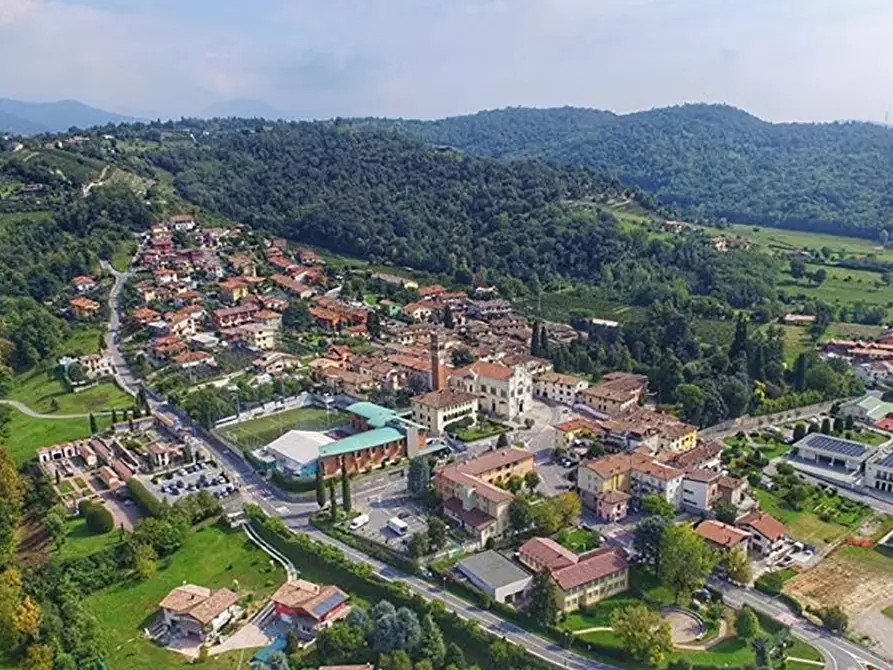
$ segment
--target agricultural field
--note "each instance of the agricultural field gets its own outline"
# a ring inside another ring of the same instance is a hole
[[[881,646],[882,653],[893,654],[893,621],[885,615],[885,610],[893,607],[893,550],[883,547],[869,547],[843,546],[813,568],[793,578],[785,583],[784,591],[795,597],[805,605],[817,608],[834,605],[839,605],[849,617],[850,627],[856,634],[870,637]]]
[[[779,286],[788,293],[795,296],[801,295],[821,299],[829,303],[850,304],[862,301],[867,305],[890,306],[893,302],[893,287],[882,282],[880,273],[867,270],[858,270],[826,265],[808,265],[808,272],[813,272],[821,266],[827,271],[827,279],[819,285],[805,277],[799,279],[787,278],[779,282]]]
[[[299,408],[244,422],[222,430],[222,434],[247,449],[253,449],[264,446],[289,430],[324,431],[344,424],[347,419],[346,415],[338,411],[328,411],[318,408]]]
[[[780,251],[784,252],[802,249],[820,250],[824,247],[829,247],[836,256],[843,254],[848,257],[862,257],[873,256],[882,261],[893,262],[893,249],[880,247],[875,240],[847,237],[802,231],[737,224],[733,224],[728,228],[721,231],[708,227],[708,232],[742,237],[770,252]]]
[[[269,557],[259,549],[241,532],[213,525],[199,528],[189,535],[183,547],[173,555],[156,575],[147,581],[130,581],[104,589],[88,597],[87,603],[105,632],[109,650],[109,667],[133,670],[165,670],[190,666],[190,659],[164,649],[142,637],[141,632],[149,620],[155,616],[157,605],[170,590],[184,583],[192,583],[214,588],[226,587],[250,596],[255,603],[263,602],[286,578],[279,564],[272,566]],[[222,658],[212,657],[204,666],[217,669],[236,667],[239,653]],[[246,651],[245,657],[250,660],[250,652]]]

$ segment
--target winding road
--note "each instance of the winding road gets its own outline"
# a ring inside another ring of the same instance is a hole
[[[364,553],[346,545],[314,528],[309,519],[318,508],[315,501],[294,501],[257,474],[244,458],[197,424],[182,410],[167,403],[147,389],[150,404],[154,412],[174,417],[185,427],[240,481],[243,501],[258,505],[272,516],[280,517],[292,531],[306,533],[319,541],[339,548],[354,561],[368,565],[383,578],[404,583],[413,592],[428,600],[438,599],[462,617],[475,621],[488,632],[524,647],[534,654],[560,667],[582,670],[614,670],[614,666],[563,648],[557,643],[530,632],[511,622],[445,591],[432,583],[401,571]],[[738,608],[746,604],[789,625],[793,635],[807,641],[821,651],[830,670],[864,669],[869,665],[882,670],[893,670],[893,665],[871,651],[816,627],[805,619],[793,614],[782,604],[759,593],[738,588],[723,582],[716,582],[715,586],[722,592],[728,605]],[[118,384],[134,396],[142,386],[129,369],[120,349],[117,336],[121,318],[120,292],[131,271],[120,272],[103,262],[116,279],[109,296],[110,316],[106,344],[113,361]],[[360,483],[354,493],[355,500],[360,503],[390,485],[371,487]]]

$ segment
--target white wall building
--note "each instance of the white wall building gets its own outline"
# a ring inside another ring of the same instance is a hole
[[[534,394],[539,397],[563,404],[573,405],[579,392],[589,387],[588,381],[578,376],[558,373],[549,371],[537,376],[534,383]]]
[[[473,394],[478,397],[481,411],[511,420],[517,419],[531,407],[533,396],[533,382],[530,373],[521,366],[512,368],[501,364],[482,361],[478,361],[468,366],[455,370],[450,374],[448,383],[450,388]]]
[[[480,402],[475,394],[453,389],[442,389],[411,398],[412,420],[426,427],[429,434],[435,436],[442,435],[449,424],[469,419],[468,426],[475,425]]]

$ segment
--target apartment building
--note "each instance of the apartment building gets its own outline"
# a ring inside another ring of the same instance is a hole
[[[635,452],[608,455],[586,461],[578,468],[578,479],[577,483],[583,504],[597,511],[610,509],[613,518],[609,520],[616,521],[617,507],[629,501],[619,499],[613,492],[618,491],[636,499],[655,494],[659,495],[676,507],[681,505],[684,472],[657,462],[645,454]],[[602,502],[607,495],[609,500]]]
[[[425,426],[431,435],[442,435],[450,424],[467,420],[468,426],[476,425],[479,408],[478,397],[468,392],[451,389],[441,389],[411,398],[412,415],[413,420]]]
[[[887,493],[893,493],[893,453],[889,454],[883,454],[866,462],[865,471],[864,486]]]
[[[579,393],[588,388],[589,384],[587,380],[575,375],[564,374],[550,371],[538,375],[534,382],[534,395],[558,403],[573,405]]]
[[[634,410],[644,398],[647,392],[647,376],[621,372],[613,372],[605,375],[600,383],[594,386],[585,388],[578,393],[577,402],[581,403],[598,413],[608,417],[614,417],[628,413]]]

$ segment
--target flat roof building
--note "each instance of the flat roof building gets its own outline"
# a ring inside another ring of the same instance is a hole
[[[517,601],[525,593],[532,583],[532,575],[496,551],[491,550],[467,557],[457,564],[457,569],[463,574],[478,588],[486,593],[498,603],[511,603]]]
[[[866,461],[874,454],[875,448],[869,445],[851,440],[830,436],[820,433],[810,433],[793,445],[793,454],[805,461],[811,461],[820,466],[844,469],[850,471],[857,471],[861,470]]]

